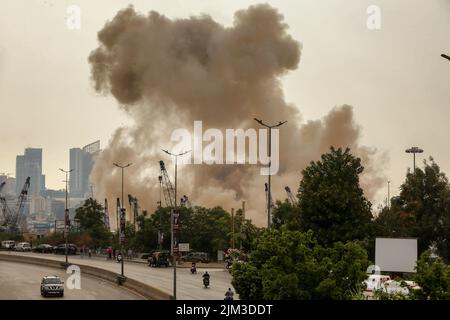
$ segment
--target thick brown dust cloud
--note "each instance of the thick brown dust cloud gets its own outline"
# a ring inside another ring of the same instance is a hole
[[[97,159],[91,178],[99,199],[107,197],[112,204],[120,194],[120,171],[114,168],[112,162],[134,164],[125,170],[125,193],[138,197],[141,207],[153,212],[159,200],[159,160],[164,160],[173,181],[173,162],[160,148],[171,148],[170,135],[175,128],[186,128],[192,132],[193,120],[202,120],[203,128],[232,129],[260,128],[254,121],[255,117],[274,122],[289,120],[280,130],[280,171],[273,178],[273,195],[275,199],[285,199],[284,186],[289,185],[293,191],[297,189],[302,170],[311,160],[316,160],[332,146],[350,147],[355,154],[362,158],[366,170],[362,178],[362,184],[368,197],[372,197],[384,180],[375,164],[376,151],[358,144],[360,129],[354,122],[352,108],[346,105],[335,108],[321,120],[301,124],[301,116],[297,108],[285,102],[280,81],[281,76],[298,67],[302,46],[287,33],[288,28],[279,12],[268,5],[257,5],[236,12],[233,26],[226,27],[217,23],[208,15],[172,20],[154,11],[146,15],[139,14],[131,7],[120,11],[98,34],[99,46],[89,57],[95,89],[104,94],[111,93],[134,121],[132,126],[117,129],[108,146]],[[247,215],[262,226],[266,221],[264,184],[266,177],[259,175],[258,165],[186,165],[179,167],[179,196],[188,195],[194,205],[222,206],[227,210],[240,207],[242,199],[246,201]],[[111,209],[111,225],[115,226],[115,215]]]

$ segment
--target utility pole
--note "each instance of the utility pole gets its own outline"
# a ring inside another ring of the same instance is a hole
[[[267,199],[270,199],[271,195],[271,170],[270,172],[271,166],[271,129],[279,127],[287,122],[287,121],[280,122],[277,124],[272,126],[264,123],[263,121],[256,118],[254,118],[254,120],[263,126],[269,129],[268,146],[269,146],[268,155],[270,160],[269,161],[269,165],[268,184],[268,188],[269,198]],[[267,219],[267,225],[269,229],[271,225],[271,204],[269,200],[267,203],[267,211],[268,215]]]
[[[240,234],[240,250],[242,251],[243,232],[243,229],[245,221],[245,201],[242,201],[242,213],[241,217]]]
[[[65,237],[65,266],[67,269],[68,265],[68,228],[69,222],[70,216],[69,218],[68,199],[68,174],[74,170],[72,169],[68,170],[64,170],[60,168],[60,171],[64,172],[66,177],[65,182],[66,183],[65,190],[65,231],[64,229]]]
[[[232,208],[231,210],[231,214],[232,230],[231,236],[232,234],[231,242],[231,246],[233,250],[235,247],[235,236],[234,231],[235,233],[234,224],[234,208]]]
[[[121,248],[120,252],[121,256],[121,274],[122,280],[124,277],[124,262],[123,245],[124,239],[123,237],[125,233],[125,225],[122,224],[122,218],[121,221],[120,226],[119,239]],[[122,211],[125,211],[124,204],[124,169],[132,165],[131,162],[124,166],[116,163],[113,163],[113,165],[119,168],[121,168],[122,174],[121,184],[122,188],[122,192],[121,197],[122,195],[121,210],[121,216],[125,214],[126,213],[122,213]]]
[[[162,208],[162,176],[160,176],[158,178],[160,187],[160,191],[159,210],[159,232],[158,236],[159,248],[160,252],[162,249]]]
[[[388,197],[387,206],[389,210],[390,208],[390,182],[388,179],[387,183],[388,189]]]
[[[178,222],[179,214],[177,206],[177,158],[190,152],[190,151],[183,152],[176,154],[171,153],[167,150],[161,150],[167,154],[175,157],[175,186],[174,195],[175,199],[174,200],[175,208],[171,210],[171,250],[173,265],[173,299],[176,300],[176,259],[175,255],[178,254],[178,237],[175,238],[174,231],[174,226],[178,226]],[[177,224],[174,223],[174,217],[175,213],[177,216]],[[174,239],[176,239],[176,247],[174,244]]]

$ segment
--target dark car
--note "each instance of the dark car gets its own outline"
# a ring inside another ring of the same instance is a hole
[[[48,244],[40,244],[32,249],[32,252],[43,253],[52,253],[53,251],[53,246],[52,246]]]
[[[65,254],[66,250],[66,244],[61,244],[53,248],[54,255],[55,254]],[[76,255],[77,253],[77,249],[76,245],[72,244],[68,244],[67,247],[67,254],[72,255]]]
[[[64,296],[64,282],[57,276],[44,276],[42,279],[40,288],[41,296],[46,297],[50,295],[54,295],[62,297]]]
[[[168,267],[170,264],[169,259],[170,261],[170,255],[169,251],[165,250],[161,251],[157,251],[153,252],[151,256],[148,259],[148,265],[151,267],[162,267],[160,266]]]

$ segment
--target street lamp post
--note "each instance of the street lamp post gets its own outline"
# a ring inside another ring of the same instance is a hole
[[[159,232],[158,236],[159,248],[160,252],[162,249],[162,243],[161,239],[162,233],[162,209],[161,211],[162,205],[162,176],[160,176],[158,177],[160,188],[160,193],[159,206],[158,206],[160,211],[159,216]]]
[[[173,211],[172,209],[171,220],[171,250],[173,266],[173,299],[176,300],[176,260],[174,252],[174,240],[173,219]],[[163,149],[162,151],[170,155],[175,157],[175,192],[174,190],[175,196],[174,194],[175,200],[174,198],[175,209],[173,210],[177,210],[177,158],[190,152],[191,151],[182,152],[178,154],[174,154],[169,152],[169,151]]]
[[[68,200],[68,174],[74,170],[72,169],[68,170],[64,170],[60,168],[60,172],[61,171],[66,174],[65,184],[66,182],[65,193],[66,193],[65,200],[65,227],[64,231],[65,235],[65,265],[67,269],[68,263],[68,225],[69,219]]]
[[[421,149],[417,147],[412,147],[410,148],[405,150],[406,153],[412,153],[413,155],[413,173],[415,176],[415,157],[416,153],[423,153],[423,149]]]
[[[268,155],[270,160],[269,163],[268,186],[268,197],[267,206],[268,218],[267,216],[268,222],[267,221],[268,228],[270,228],[271,222],[271,203],[270,199],[271,195],[271,170],[270,172],[271,166],[271,130],[274,128],[279,127],[287,122],[288,121],[279,122],[278,124],[270,126],[270,125],[263,123],[263,121],[256,118],[254,118],[254,120],[263,126],[269,129],[268,146],[269,144],[269,155]]]
[[[390,182],[392,182],[388,180],[387,182],[388,186],[388,193],[387,206],[389,210],[390,207]]]
[[[128,165],[123,166],[116,163],[113,163],[113,165],[121,169],[122,177],[121,182],[122,192],[121,196],[122,196],[121,204],[123,211],[124,209],[124,169],[132,165],[131,163],[126,164]],[[119,227],[121,228],[118,228],[119,232],[119,239],[121,247],[120,253],[121,255],[121,275],[123,279],[124,277],[124,262],[123,245],[122,240],[120,236],[123,231],[124,233],[124,230],[120,230],[123,228]]]

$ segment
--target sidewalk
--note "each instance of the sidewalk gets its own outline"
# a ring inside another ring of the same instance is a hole
[[[197,263],[196,264],[197,268],[203,268],[222,269],[226,269],[226,262],[217,262],[203,263],[199,262]],[[129,259],[125,259],[126,262],[129,262],[141,264],[148,264],[148,262],[146,259],[134,258],[130,260]],[[191,262],[186,262],[178,261],[177,266],[179,268],[190,268],[191,266]],[[85,255],[84,259],[94,259],[107,260],[105,255],[92,255],[92,258],[86,257]]]

